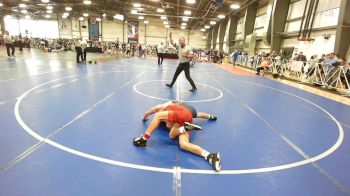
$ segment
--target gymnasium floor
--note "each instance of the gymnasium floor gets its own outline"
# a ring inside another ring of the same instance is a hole
[[[191,74],[198,87],[198,92],[193,93],[189,92],[190,86],[182,73],[173,89],[166,88],[165,83],[172,78],[177,64],[176,60],[164,60],[164,69],[159,69],[155,58],[142,59],[109,57],[103,54],[88,54],[92,60],[97,59],[97,64],[75,64],[75,53],[42,53],[38,50],[26,51],[22,54],[18,53],[16,58],[7,58],[2,48],[0,59],[0,196],[43,195],[147,195],[151,196],[180,195],[186,196],[205,195],[281,195],[285,196],[306,195],[327,195],[331,196],[350,195],[350,135],[350,106],[259,76],[243,73],[231,73],[210,63],[197,63],[191,70]],[[195,123],[203,127],[203,131],[191,133],[191,141],[212,152],[220,152],[222,160],[222,171],[218,173],[212,171],[211,166],[202,158],[179,149],[177,140],[169,140],[167,128],[161,127],[152,135],[145,150],[132,146],[132,139],[143,133],[149,123],[141,121],[142,114],[151,107],[168,100],[184,100],[201,111],[214,114],[219,118],[214,122],[196,118]]]

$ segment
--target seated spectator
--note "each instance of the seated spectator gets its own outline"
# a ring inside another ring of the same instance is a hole
[[[312,56],[311,57],[310,62],[307,74],[307,75],[311,76],[309,75],[313,75],[314,71],[315,71],[316,67],[318,64],[319,60],[317,56],[317,54],[316,54]]]
[[[217,51],[216,50],[213,54],[212,58],[212,62],[215,63],[219,63],[220,61],[220,57]]]
[[[345,58],[339,56],[336,58],[337,60],[338,61],[331,63],[332,69],[327,73],[326,78],[326,86],[336,88],[336,84],[337,84],[336,80],[340,79],[339,77],[340,67],[345,65]]]
[[[267,59],[265,58],[263,58],[261,62],[260,67],[257,68],[257,72],[256,75],[260,75],[260,71],[263,70],[265,71],[269,69],[269,63]]]
[[[344,67],[345,76],[341,76],[341,80],[346,89],[349,89],[350,77],[350,62],[348,62]]]

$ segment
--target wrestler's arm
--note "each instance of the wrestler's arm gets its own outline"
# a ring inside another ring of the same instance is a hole
[[[148,120],[148,118],[150,115],[154,115],[153,114],[164,110],[171,102],[166,102],[168,103],[160,104],[159,104],[153,107],[144,113],[142,121],[143,120]]]

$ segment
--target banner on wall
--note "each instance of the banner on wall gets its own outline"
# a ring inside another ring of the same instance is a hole
[[[69,35],[73,34],[70,32],[72,31],[71,29],[71,25],[69,21],[65,20],[60,20],[59,23],[59,30],[61,35]]]
[[[139,22],[137,21],[129,21],[128,24],[128,43],[136,44],[138,43],[139,35]]]
[[[89,39],[92,40],[98,40],[99,38],[99,22],[97,22],[95,17],[91,17],[88,24],[89,26]]]

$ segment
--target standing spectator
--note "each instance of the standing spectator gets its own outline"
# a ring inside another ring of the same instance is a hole
[[[23,52],[23,38],[21,34],[21,32],[18,37],[18,41],[19,49],[20,52]]]
[[[9,36],[9,32],[7,31],[5,31],[4,40],[6,46],[8,57],[15,56],[14,54],[15,52],[15,48],[13,44],[13,38]],[[10,56],[10,53],[10,47],[12,51]]]
[[[235,52],[233,54],[233,65],[234,67],[236,62],[238,58],[238,57],[240,54],[241,53],[237,50],[235,50]]]
[[[129,56],[131,51],[130,44],[128,43],[125,48],[127,49],[125,49],[126,51],[126,55],[128,55]]]

